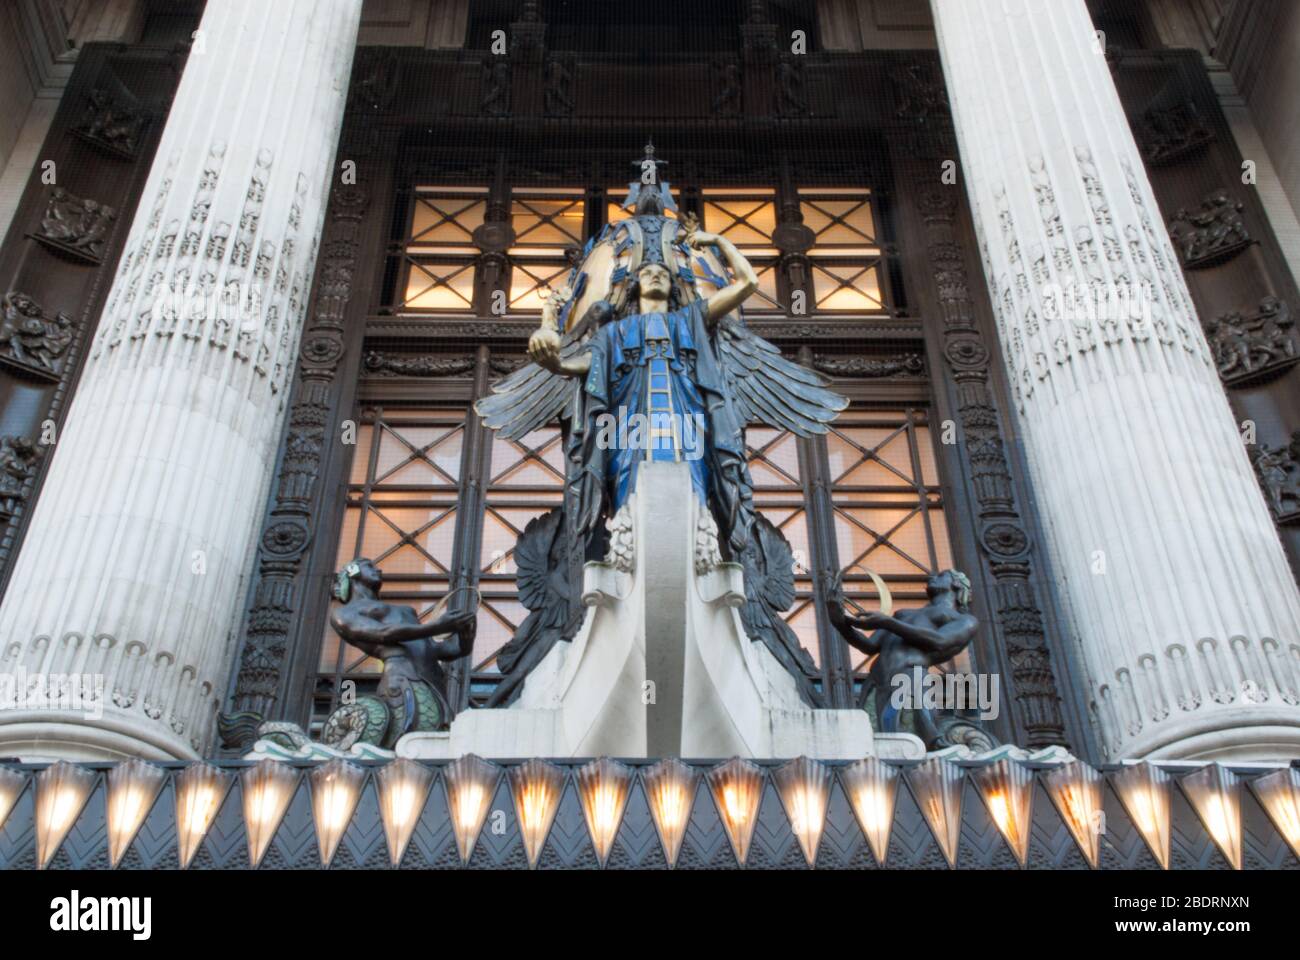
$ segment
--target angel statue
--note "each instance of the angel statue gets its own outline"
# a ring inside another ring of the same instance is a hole
[[[755,512],[743,432],[750,422],[762,423],[803,437],[823,433],[848,401],[827,388],[827,379],[783,358],[777,348],[747,329],[739,309],[759,288],[754,268],[727,237],[701,229],[694,217],[678,218],[668,182],[660,180],[653,147],[637,162],[642,181],[632,183],[624,206],[633,216],[609,225],[587,247],[564,287],[548,299],[527,350],[533,362],[499,382],[475,407],[487,426],[514,440],[558,419],[566,432],[566,526],[577,543],[586,545],[634,494],[641,461],[686,462],[695,496],[712,514],[729,557],[740,562],[750,544]]]

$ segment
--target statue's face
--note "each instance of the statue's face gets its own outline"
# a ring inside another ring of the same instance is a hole
[[[667,300],[671,291],[671,278],[667,269],[659,264],[648,264],[641,269],[638,274],[638,280],[640,287],[640,295],[642,299],[657,300]]]
[[[355,579],[360,582],[377,589],[382,583],[383,578],[382,573],[371,560],[363,560],[359,562],[359,570]]]
[[[955,588],[955,584],[949,571],[945,571],[931,577],[927,584],[927,593],[929,597],[933,598],[946,592],[952,592]]]

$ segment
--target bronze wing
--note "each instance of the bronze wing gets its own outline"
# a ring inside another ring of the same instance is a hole
[[[827,433],[828,426],[848,404],[848,399],[828,389],[828,378],[784,358],[777,347],[753,333],[734,314],[723,318],[716,327],[715,344],[720,365],[741,423],[757,422],[804,437]]]
[[[496,430],[506,439],[517,440],[557,419],[572,402],[579,385],[579,379],[554,374],[533,362],[493,384],[491,394],[476,401],[475,410],[489,428]],[[570,359],[581,353],[585,342],[585,324],[562,337],[561,358]]]

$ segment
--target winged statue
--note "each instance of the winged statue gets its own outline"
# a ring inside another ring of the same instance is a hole
[[[631,186],[625,206],[634,215],[608,226],[590,242],[562,288],[549,297],[527,350],[533,362],[498,382],[475,407],[487,426],[514,440],[557,420],[566,425],[568,466],[566,506],[575,536],[588,537],[634,493],[638,462],[647,459],[687,460],[697,496],[711,511],[734,558],[743,555],[754,519],[752,484],[746,462],[743,430],[752,422],[806,436],[824,433],[848,400],[830,390],[826,378],[784,358],[779,349],[747,328],[740,307],[759,287],[753,266],[727,237],[704,231],[692,216],[680,220],[667,182],[657,180],[656,167]]]
[[[509,439],[520,439],[550,423],[560,422],[565,437],[566,483],[562,521],[571,561],[589,551],[636,488],[639,463],[646,460],[686,461],[695,494],[717,522],[720,542],[730,558],[745,565],[749,599],[744,616],[751,639],[767,643],[811,699],[814,669],[780,616],[782,592],[767,572],[788,561],[789,546],[775,526],[758,526],[743,434],[748,424],[762,424],[803,437],[824,433],[848,401],[828,388],[828,379],[783,357],[779,349],[747,328],[740,308],[759,288],[753,266],[727,237],[703,230],[694,216],[679,217],[668,183],[660,179],[652,145],[647,147],[640,182],[631,183],[623,207],[631,215],[609,225],[588,243],[561,287],[548,297],[527,349],[532,362],[496,383],[475,408],[485,424]],[[529,630],[512,649],[548,647],[560,617],[554,616],[549,631]],[[536,655],[514,657],[518,669],[532,668]],[[548,639],[536,644],[530,639],[534,631]],[[566,631],[577,622],[571,612]]]

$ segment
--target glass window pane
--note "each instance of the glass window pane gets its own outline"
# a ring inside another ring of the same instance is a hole
[[[841,198],[820,197],[804,199],[800,205],[805,225],[815,233],[817,245],[834,244],[870,245],[875,243],[875,231],[874,220],[869,198],[864,196]]]
[[[516,244],[521,246],[544,245],[565,245],[582,243],[584,235],[584,196],[581,191],[570,196],[540,198],[532,197],[516,197],[512,202],[512,225],[516,235]]]
[[[484,221],[487,199],[461,196],[455,197],[426,196],[418,196],[414,205],[410,237],[412,242],[423,244],[465,244],[471,242],[473,233]]]
[[[815,298],[818,309],[827,310],[877,311],[883,308],[877,267],[852,264],[814,264],[812,272]]]
[[[412,309],[467,310],[472,306],[474,290],[474,263],[423,261],[409,263],[409,270],[403,306]]]
[[[513,262],[511,277],[510,306],[512,310],[541,310],[551,291],[563,286],[571,267],[565,262],[540,262],[516,258]]]
[[[355,484],[363,484],[366,479],[369,466],[370,455],[373,438],[374,426],[369,424],[362,424],[358,426],[355,446],[352,452],[352,459],[350,475],[350,483]]]
[[[706,201],[704,205],[704,225],[706,230],[726,237],[738,246],[770,246],[776,223],[775,204],[769,200],[757,199],[716,199]]]

